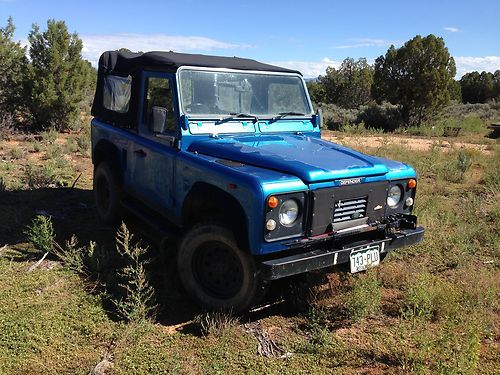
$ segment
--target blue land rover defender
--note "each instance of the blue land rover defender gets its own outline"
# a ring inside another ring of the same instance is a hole
[[[94,166],[94,192],[98,216],[104,223],[117,223],[124,208],[155,224],[167,222],[181,235],[176,251],[177,268],[182,284],[195,301],[206,308],[244,310],[252,306],[270,281],[331,266],[344,265],[353,273],[378,265],[389,251],[421,241],[424,233],[412,213],[417,182],[415,170],[407,164],[367,155],[320,138],[322,115],[314,112],[303,77],[299,72],[246,59],[165,52],[134,53],[110,51],[104,53],[99,61],[97,86],[92,111],[92,159]]]

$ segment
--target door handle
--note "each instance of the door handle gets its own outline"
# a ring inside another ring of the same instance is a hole
[[[147,155],[145,151],[142,149],[137,149],[139,150],[135,150],[134,153],[141,157],[145,157]]]

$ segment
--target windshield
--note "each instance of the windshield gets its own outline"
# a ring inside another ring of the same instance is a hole
[[[286,75],[195,70],[182,69],[179,74],[182,108],[187,115],[201,115],[219,116],[240,114],[246,114],[261,117],[272,117],[285,113],[311,115],[312,111],[306,93],[302,79],[296,76]]]

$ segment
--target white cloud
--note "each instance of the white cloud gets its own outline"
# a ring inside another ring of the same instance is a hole
[[[337,68],[341,65],[341,62],[329,59],[330,58],[324,58],[320,61],[297,61],[295,60],[270,62],[270,64],[300,71],[305,78],[314,78],[320,75],[324,75],[327,67],[331,66]]]
[[[354,39],[352,40],[356,43],[351,44],[341,45],[334,46],[333,48],[338,49],[362,48],[365,47],[388,47],[391,45],[397,45],[401,44],[400,42],[381,39],[359,38],[361,39]]]
[[[180,36],[161,34],[146,34],[119,33],[107,35],[82,35],[83,47],[82,56],[96,66],[100,55],[105,51],[126,48],[132,51],[167,51],[172,50],[178,52],[202,52],[225,49],[238,49],[247,48],[250,46],[231,43],[200,36]]]
[[[496,70],[500,70],[500,56],[473,57],[467,56],[458,56],[454,58],[456,63],[457,71],[457,78],[461,78],[465,74],[469,72],[476,71],[484,71],[493,72]]]
[[[461,32],[461,29],[454,27],[444,27],[443,29],[450,32],[455,33]]]
[[[500,56],[472,57],[462,56],[458,56],[453,58],[455,59],[457,70],[456,78],[459,79],[466,73],[473,71],[486,71],[493,72],[496,70],[500,70]],[[324,75],[327,67],[331,66],[337,68],[341,65],[341,61],[332,60],[328,58],[325,58],[320,61],[299,61],[295,60],[285,61],[274,61],[269,63],[271,64],[297,70],[303,74],[305,78],[312,78],[320,75]],[[372,65],[374,63],[373,59],[369,59],[368,62]]]

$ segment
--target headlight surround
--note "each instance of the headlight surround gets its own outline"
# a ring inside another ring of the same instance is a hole
[[[279,211],[279,222],[285,226],[289,226],[293,225],[299,216],[299,206],[298,202],[294,199],[286,199],[281,205]]]
[[[387,197],[387,205],[392,208],[396,207],[401,201],[403,195],[403,191],[400,185],[393,185],[389,190]]]
[[[299,236],[304,235],[305,230],[304,225],[305,221],[306,203],[306,192],[301,191],[297,192],[292,192],[269,195],[265,202],[265,221],[263,222],[264,230],[264,238],[266,242],[272,242]],[[278,204],[276,207],[271,207],[268,202],[273,195],[277,198]],[[269,221],[274,221],[275,227]]]

